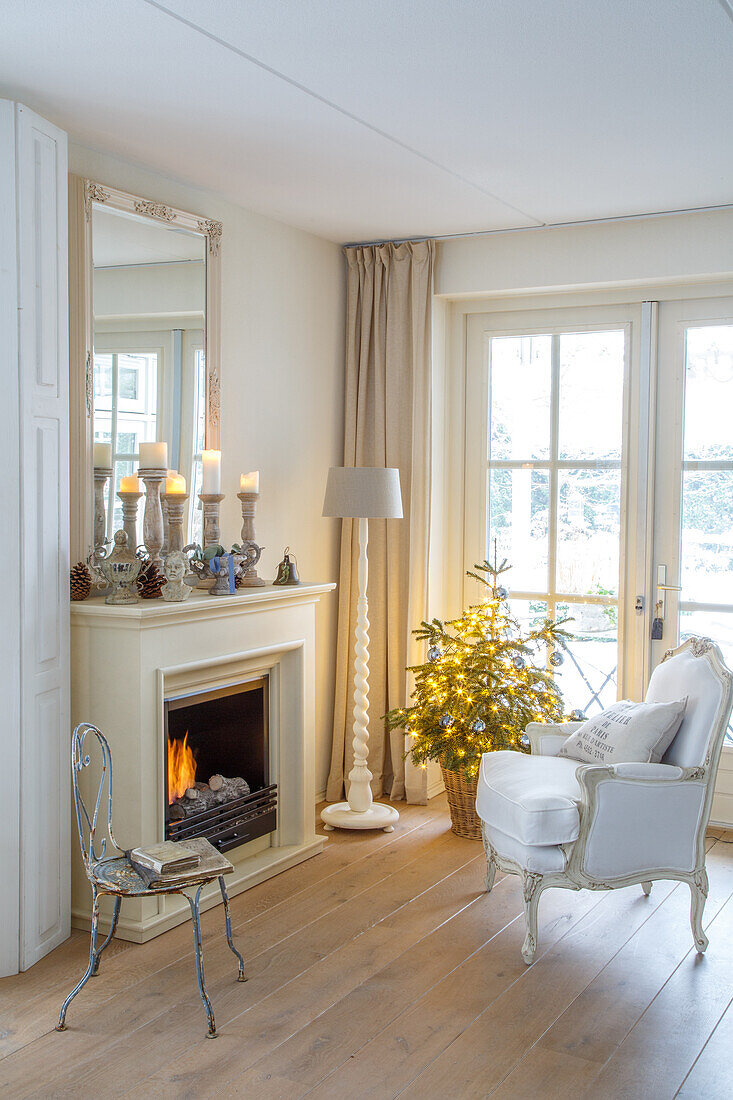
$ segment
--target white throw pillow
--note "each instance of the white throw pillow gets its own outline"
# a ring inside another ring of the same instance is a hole
[[[666,703],[636,703],[626,700],[619,701],[598,715],[588,720],[566,739],[559,751],[559,755],[586,763],[603,764],[660,762],[682,723],[687,700]]]

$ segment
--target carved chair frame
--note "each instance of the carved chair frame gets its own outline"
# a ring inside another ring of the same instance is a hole
[[[710,816],[717,770],[733,699],[733,676],[725,664],[718,646],[709,639],[694,637],[664,654],[663,661],[689,648],[696,658],[706,659],[723,688],[703,766],[674,769],[680,774],[673,778],[645,778],[617,777],[614,766],[582,764],[575,770],[581,792],[579,833],[576,840],[559,846],[565,852],[566,866],[564,871],[543,874],[529,871],[514,861],[497,853],[490,842],[485,823],[480,822],[487,863],[486,889],[489,893],[493,886],[496,869],[522,877],[526,932],[521,954],[528,965],[533,961],[537,946],[537,915],[540,895],[548,888],[607,890],[641,884],[645,894],[650,894],[653,881],[668,879],[687,883],[691,891],[691,924],[695,946],[701,954],[709,943],[702,927],[702,915],[708,892],[708,878],[705,866],[705,835]],[[695,840],[695,866],[691,872],[659,867],[602,880],[589,873],[586,866],[586,850],[596,814],[600,784],[619,779],[625,783],[647,785],[657,783],[670,787],[693,783],[703,787],[705,792]],[[539,753],[541,740],[556,731],[564,738],[581,723],[558,725],[532,723],[527,729],[532,753]]]
[[[92,213],[94,203],[200,234],[206,241],[206,300],[205,323],[206,385],[206,448],[218,450],[220,445],[221,390],[221,246],[223,231],[221,222],[127,192],[87,178],[71,175],[69,181],[70,413],[71,439],[71,536],[73,560],[85,557],[92,542],[93,508],[89,480],[92,463],[93,428],[93,386]]]

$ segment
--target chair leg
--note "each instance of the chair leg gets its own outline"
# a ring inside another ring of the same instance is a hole
[[[641,884],[643,892],[646,896],[650,895],[652,888],[652,881],[645,881]]]
[[[208,1024],[208,1037],[215,1038],[217,1034],[213,1010],[210,1000],[206,991],[203,958],[203,952],[200,925],[200,914],[199,905],[202,886],[199,886],[193,898],[187,894],[183,893],[188,901],[191,909],[193,929],[196,973],[199,992],[206,1012]]]
[[[96,952],[91,977],[97,976],[99,969],[100,959],[103,952],[111,941],[115,933],[119,918],[122,898],[118,895],[115,899],[112,921],[109,932],[106,938]]]
[[[231,921],[228,894],[226,888],[224,877],[220,876],[218,880],[222,896],[225,914],[225,926],[228,945],[237,958],[239,971],[237,980],[241,982],[246,982],[244,961],[243,957],[232,942]]]
[[[542,891],[542,876],[536,873],[526,872],[522,875],[523,885],[523,895],[526,926],[526,934],[521,951],[522,956],[526,964],[530,965],[533,961],[537,946],[538,923],[537,916],[539,897]]]
[[[98,964],[97,941],[99,917],[100,896],[93,886],[92,891],[92,911],[90,941],[90,954],[88,966],[83,976],[64,1001],[60,1011],[58,1023],[56,1027],[57,1032],[66,1030],[65,1019],[69,1004],[81,990],[94,972],[95,960]]]
[[[708,939],[702,927],[702,918],[709,887],[707,873],[704,867],[694,873],[694,882],[690,883],[691,895],[691,926],[696,949],[700,954],[704,953],[709,943]]]
[[[485,883],[487,892],[491,892],[494,883],[496,867],[493,850],[487,838],[485,822],[481,821],[481,830],[482,838],[487,864]]]

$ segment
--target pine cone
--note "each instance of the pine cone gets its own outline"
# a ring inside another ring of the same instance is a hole
[[[89,596],[91,588],[91,576],[87,566],[83,561],[79,561],[70,571],[70,599],[76,601],[83,601]]]
[[[155,599],[160,597],[162,587],[166,583],[165,578],[159,571],[154,562],[147,562],[142,568],[139,574],[136,582],[139,594],[144,599]]]

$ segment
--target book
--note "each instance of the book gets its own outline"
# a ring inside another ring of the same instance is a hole
[[[177,890],[186,886],[199,884],[233,872],[234,868],[231,862],[223,855],[205,838],[194,838],[183,843],[175,842],[167,842],[163,845],[156,845],[155,848],[165,847],[169,844],[177,848],[184,848],[199,859],[196,866],[165,873],[160,873],[144,866],[135,859],[132,851],[127,854],[134,869],[146,887],[151,890]]]
[[[200,861],[200,854],[181,843],[172,841],[168,841],[155,845],[137,848],[130,851],[130,861],[161,875],[182,871],[197,867]]]

